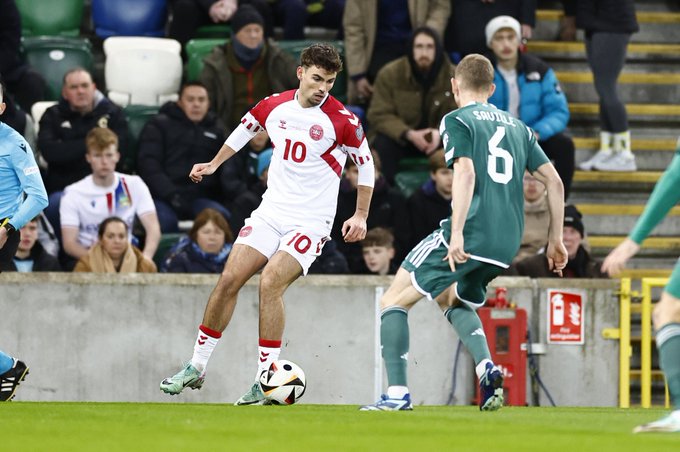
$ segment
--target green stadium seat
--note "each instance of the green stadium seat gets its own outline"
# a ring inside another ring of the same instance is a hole
[[[429,161],[427,157],[408,157],[401,159],[398,163],[399,171],[420,171],[429,170]]]
[[[60,36],[77,37],[80,33],[80,27],[83,16],[83,8],[84,4],[83,0],[15,0],[21,15],[22,25],[22,35],[26,37],[43,35],[52,36]]]
[[[188,60],[185,69],[186,79],[189,81],[194,81],[199,79],[203,66],[203,61],[204,57],[211,53],[212,49],[216,46],[224,44],[227,40],[223,38],[214,38],[210,39],[193,39],[187,42],[185,46],[185,50]]]
[[[180,233],[164,233],[161,237],[159,244],[153,259],[158,269],[160,269],[161,265],[169,250],[186,234]]]
[[[41,37],[28,37],[22,39],[22,51],[28,63],[37,71],[42,74],[47,83],[47,100],[60,100],[64,73],[75,67],[83,67],[92,73],[93,67],[93,59],[90,42],[86,39],[61,37],[39,36]]]
[[[347,80],[346,69],[344,66],[344,41],[329,41],[338,51],[343,61],[343,69],[338,75],[335,83],[331,92],[331,94],[343,103],[347,101]],[[302,50],[312,44],[320,42],[316,40],[284,40],[280,41],[277,41],[277,45],[283,50],[287,52],[293,56],[299,64],[300,56]]]
[[[403,171],[395,174],[395,185],[401,192],[407,198],[430,178],[430,171]]]
[[[125,155],[124,166],[127,171],[133,173],[136,171],[137,158],[139,147],[139,137],[144,126],[150,118],[157,114],[159,110],[159,106],[133,105],[129,105],[124,107],[123,111],[128,121],[129,135],[129,149],[125,150]]]
[[[197,39],[220,39],[225,40],[231,36],[231,26],[227,24],[210,24],[199,27],[196,31],[194,37]]]

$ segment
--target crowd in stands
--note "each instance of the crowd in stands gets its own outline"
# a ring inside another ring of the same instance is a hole
[[[222,41],[203,57],[197,78],[184,78],[176,99],[161,104],[135,137],[124,107],[115,104],[95,82],[99,77],[87,67],[73,67],[64,73],[60,98],[35,122],[30,113],[35,102],[47,100],[45,79],[21,57],[21,14],[14,0],[0,0],[0,75],[6,87],[7,110],[1,119],[26,137],[37,157],[49,196],[49,207],[21,230],[21,243],[10,271],[153,272],[221,273],[234,238],[267,189],[267,174],[272,151],[266,131],[259,132],[245,148],[199,185],[187,178],[193,163],[210,160],[228,135],[241,121],[243,114],[265,96],[298,87],[297,59],[284,42],[305,39],[310,26],[327,28],[343,47],[347,86],[340,86],[349,106],[362,120],[377,164],[366,239],[362,243],[345,244],[340,231],[343,222],[356,208],[357,170],[351,158],[343,172],[336,219],[332,234],[309,273],[393,274],[409,249],[437,227],[440,220],[451,213],[452,170],[446,166],[438,127],[444,114],[456,108],[450,82],[457,60],[470,53],[486,54],[496,69],[496,92],[488,101],[526,122],[559,172],[568,198],[574,170],[574,143],[568,134],[569,112],[566,98],[551,66],[522,49],[535,24],[536,1],[428,0],[167,0],[166,36],[182,44],[182,61],[188,62],[187,44],[206,26],[219,26]],[[561,39],[574,39],[576,26],[586,29],[588,55],[600,96],[603,146],[586,169],[616,169],[610,158],[616,155],[624,169],[631,169],[630,138],[625,112],[612,96],[620,67],[605,66],[599,55],[611,45],[599,32],[585,1],[565,1],[566,18],[562,24]],[[509,274],[544,276],[548,265],[541,251],[546,243],[548,213],[544,187],[528,173],[524,178],[526,226],[522,247]],[[567,269],[568,276],[600,277],[599,266],[588,254],[580,213],[570,206],[565,222],[565,242],[576,267]],[[428,174],[408,191],[399,182],[399,173],[417,168]],[[633,21],[621,21],[610,28],[630,34],[638,29]],[[611,60],[622,65],[627,39],[621,39]]]

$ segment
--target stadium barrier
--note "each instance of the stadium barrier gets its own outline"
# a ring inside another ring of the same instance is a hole
[[[618,329],[607,329],[603,331],[603,337],[620,340],[619,373],[619,407],[624,408],[630,407],[631,385],[631,377],[639,377],[640,385],[640,407],[647,408],[652,408],[652,382],[655,371],[658,376],[660,372],[653,370],[652,365],[653,340],[652,322],[653,288],[664,288],[668,282],[668,278],[640,278],[641,291],[632,290],[631,278],[622,278],[620,284],[620,324]],[[640,369],[631,369],[631,357],[633,353],[631,330],[631,314],[640,314]],[[668,387],[664,379],[665,393],[665,407],[669,408],[670,404],[669,399]]]

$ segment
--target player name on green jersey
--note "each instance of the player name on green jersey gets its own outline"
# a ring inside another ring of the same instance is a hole
[[[517,123],[510,117],[500,111],[491,111],[473,110],[472,113],[476,120],[485,121],[491,121],[500,122],[513,127],[517,127]]]

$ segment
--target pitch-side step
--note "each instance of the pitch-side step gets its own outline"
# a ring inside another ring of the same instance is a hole
[[[585,44],[582,42],[542,41],[529,41],[527,45],[527,51],[542,56],[548,56],[552,57],[559,56],[568,56],[572,57],[585,58]],[[649,60],[652,57],[680,58],[680,44],[663,44],[629,43],[627,50],[627,58],[631,59],[633,58]]]
[[[634,152],[643,151],[664,151],[675,152],[677,143],[677,138],[648,139],[637,139],[633,138],[631,141],[631,147]],[[573,139],[576,148],[580,150],[590,150],[594,151],[599,149],[600,143],[600,139],[598,138],[574,137]]]
[[[616,172],[596,171],[575,171],[573,180],[576,182],[588,182],[609,183],[613,184],[620,183],[634,183],[643,184],[656,183],[663,172],[657,171]]]
[[[642,244],[641,248],[645,249],[664,250],[673,250],[680,249],[680,237],[648,237]],[[588,236],[588,242],[592,248],[607,248],[612,249],[622,242],[625,238],[625,236]]]
[[[575,205],[581,213],[585,216],[612,215],[624,215],[637,216],[641,215],[645,207],[644,205],[636,204],[606,204],[584,203],[579,203]],[[680,206],[674,206],[666,216],[680,216]]]

